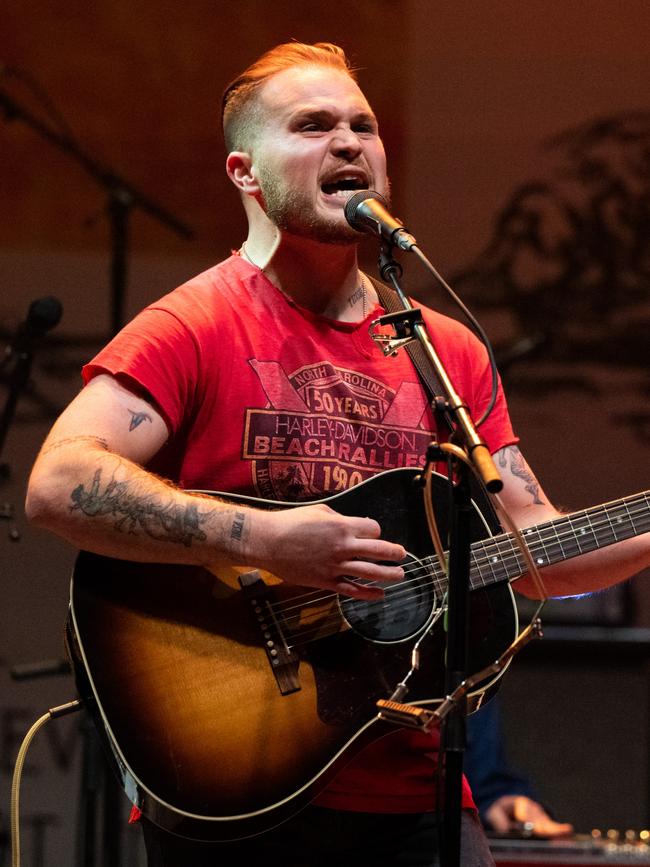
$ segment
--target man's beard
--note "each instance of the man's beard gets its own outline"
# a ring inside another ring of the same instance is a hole
[[[278,228],[291,234],[317,241],[333,244],[352,244],[361,242],[361,235],[342,218],[343,203],[341,207],[341,215],[333,212],[331,217],[318,213],[307,192],[301,189],[289,188],[275,175],[261,166],[258,170],[258,178],[268,217]]]

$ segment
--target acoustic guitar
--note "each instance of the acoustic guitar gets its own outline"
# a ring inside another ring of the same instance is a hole
[[[406,548],[405,581],[386,587],[382,600],[357,600],[316,589],[286,585],[271,574],[241,568],[214,573],[199,567],[129,562],[81,552],[74,567],[66,636],[79,690],[93,716],[128,796],[154,823],[185,837],[209,840],[237,839],[265,831],[299,811],[323,788],[340,767],[369,742],[395,729],[378,717],[376,701],[389,698],[411,669],[413,647],[419,650],[419,667],[408,676],[408,704],[433,708],[444,698],[444,621],[446,577],[431,547],[417,470],[397,468],[322,501],[342,514],[371,516],[381,524],[383,536]],[[510,534],[502,532],[486,498],[476,491],[472,517],[469,672],[478,672],[498,658],[518,634],[518,620],[510,583],[525,572],[524,559]],[[555,519],[523,531],[535,561],[542,567],[650,530],[650,491]],[[441,535],[445,539],[448,487],[444,477],[433,475],[434,502]],[[470,710],[479,706],[498,687],[498,676],[478,685],[470,697]],[[271,508],[296,505],[218,494],[229,501]]]

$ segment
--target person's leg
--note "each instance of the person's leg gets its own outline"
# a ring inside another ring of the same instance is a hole
[[[495,862],[489,847],[487,838],[477,813],[473,811],[464,810],[462,815],[461,834],[461,864],[465,867],[494,867]]]

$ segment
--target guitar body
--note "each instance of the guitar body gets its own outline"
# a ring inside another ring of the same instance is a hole
[[[355,609],[347,609],[348,601],[312,588],[288,586],[269,574],[257,573],[240,582],[244,569],[215,574],[198,567],[134,563],[81,552],[73,574],[67,638],[79,688],[113,757],[127,794],[154,823],[183,836],[209,840],[235,839],[259,833],[283,821],[308,803],[344,763],[369,742],[396,729],[377,719],[376,700],[389,698],[411,667],[411,650],[419,640],[420,668],[409,677],[406,702],[432,707],[444,697],[444,655],[443,602],[431,588],[430,572],[420,562],[432,554],[420,488],[413,483],[417,470],[388,471],[324,502],[343,514],[370,516],[379,521],[384,537],[405,545],[417,583],[391,615],[354,599]],[[477,672],[499,656],[516,636],[517,618],[509,583],[503,581],[471,592],[469,672]],[[481,540],[499,529],[485,503],[475,504],[473,537]],[[446,482],[434,476],[439,526],[444,539]],[[497,682],[489,682],[474,693],[470,702],[476,708]],[[229,496],[229,500],[267,506],[287,505]]]

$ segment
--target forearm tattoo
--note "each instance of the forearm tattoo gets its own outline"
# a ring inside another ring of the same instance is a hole
[[[526,483],[525,490],[532,495],[534,505],[544,505],[544,501],[540,498],[539,491],[539,484],[527,466],[520,451],[517,447],[511,446],[506,448],[499,453],[499,466],[504,469],[509,464],[512,475],[521,479]]]
[[[211,518],[212,510],[200,510],[198,503],[180,504],[171,499],[165,504],[158,495],[142,495],[137,491],[138,483],[129,480],[118,481],[113,477],[102,485],[102,470],[98,468],[88,489],[83,483],[76,486],[71,493],[71,511],[80,511],[88,517],[111,517],[115,519],[114,528],[120,532],[131,534],[143,533],[153,539],[181,544],[189,548],[194,541],[206,541],[206,533],[200,528]]]
[[[135,429],[145,421],[148,421],[149,423],[153,423],[151,415],[147,413],[142,411],[138,412],[131,410],[127,408],[127,410],[131,415],[131,419],[129,427],[129,433]]]

